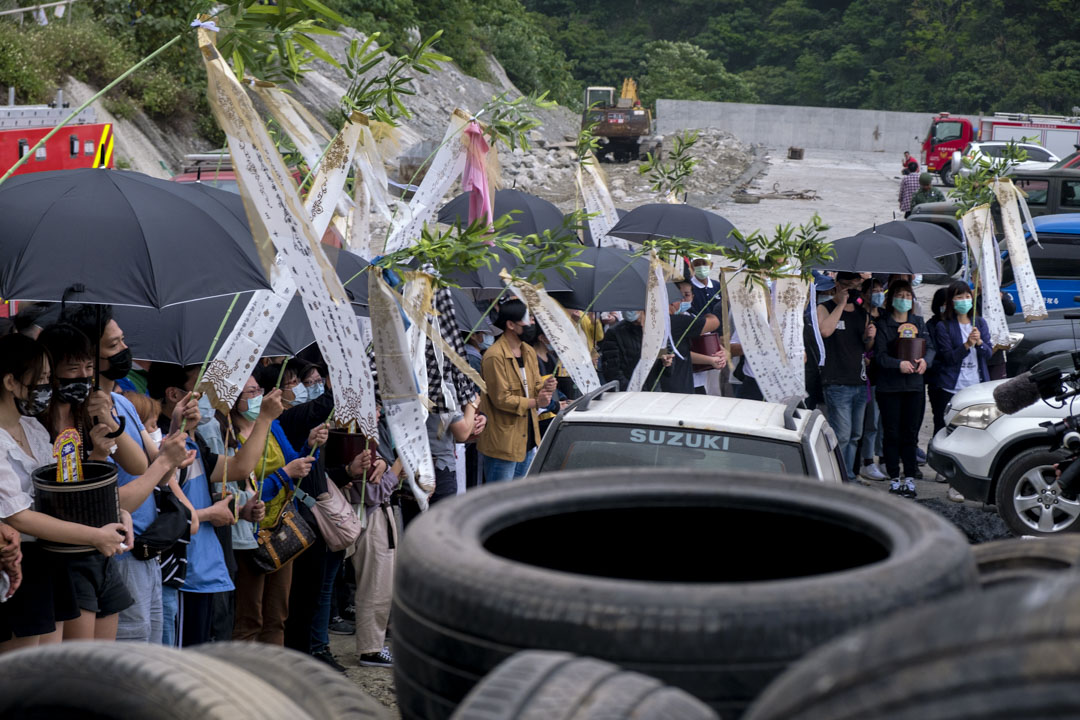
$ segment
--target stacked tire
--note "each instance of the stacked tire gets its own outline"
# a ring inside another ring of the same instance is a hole
[[[407,720],[445,720],[483,676],[520,649],[545,649],[595,657],[689,692],[725,718],[737,717],[771,680],[807,652],[834,637],[899,609],[978,587],[975,566],[967,541],[949,522],[931,512],[880,493],[768,476],[729,473],[711,475],[685,470],[659,472],[649,469],[554,474],[480,490],[440,505],[410,525],[400,552],[394,597],[395,682],[400,710]]]

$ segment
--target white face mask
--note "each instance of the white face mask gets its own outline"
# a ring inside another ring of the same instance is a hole
[[[163,436],[162,430],[158,428],[152,431],[148,431],[148,434],[155,444],[155,446],[160,446]]]
[[[305,402],[309,399],[308,394],[308,388],[301,383],[299,383],[291,389],[294,396],[294,399],[291,405],[298,405]]]

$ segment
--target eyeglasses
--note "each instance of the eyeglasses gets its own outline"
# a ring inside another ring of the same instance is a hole
[[[252,398],[264,395],[264,391],[260,386],[255,388],[245,389],[240,393],[240,397],[248,398]]]
[[[315,377],[315,378],[307,380],[303,382],[304,386],[309,388],[315,385],[323,382],[323,377]]]
[[[300,384],[299,380],[295,378],[283,382],[281,386],[284,389],[291,389],[295,387]]]

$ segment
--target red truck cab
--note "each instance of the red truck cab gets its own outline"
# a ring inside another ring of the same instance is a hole
[[[922,144],[922,165],[925,171],[940,174],[943,184],[953,186],[952,156],[954,151],[962,152],[967,145],[975,139],[975,128],[969,119],[953,116],[946,112],[942,112],[933,118],[929,131]]]

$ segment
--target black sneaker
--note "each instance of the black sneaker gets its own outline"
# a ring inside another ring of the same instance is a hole
[[[903,488],[903,496],[912,499],[917,498],[917,491],[912,477],[908,477],[904,479]]]
[[[355,634],[355,623],[336,616],[331,619],[328,628],[329,633],[337,635],[351,635]]]
[[[899,478],[892,478],[890,484],[889,493],[900,496],[905,496],[906,488]]]
[[[335,670],[341,673],[346,673],[346,668],[338,662],[329,649],[325,649],[316,653],[312,653],[312,657],[326,664]]]
[[[361,654],[359,657],[359,663],[361,666],[374,667],[386,667],[388,668],[393,666],[393,657],[388,648],[384,647],[381,652]]]

